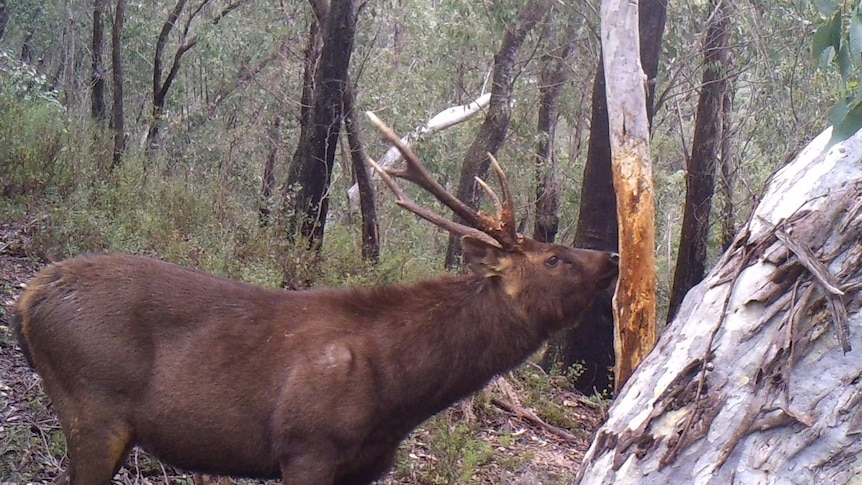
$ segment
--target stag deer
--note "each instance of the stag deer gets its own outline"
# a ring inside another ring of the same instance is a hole
[[[475,211],[444,190],[393,133],[374,118],[388,140],[402,149],[407,169],[380,173],[404,207],[463,237],[464,256],[473,274],[433,279],[406,286],[280,291],[247,285],[153,259],[116,254],[82,256],[48,266],[36,275],[18,302],[15,329],[22,350],[43,381],[67,438],[69,465],[55,483],[77,485],[107,485],[135,444],[179,468],[215,474],[257,478],[281,478],[284,485],[368,484],[389,471],[399,443],[423,421],[485,385],[492,377],[518,366],[554,332],[575,323],[580,312],[617,277],[617,255],[542,243],[515,233],[512,199],[504,175],[495,162],[503,197],[497,218]],[[417,183],[470,224],[462,226],[416,205],[399,187],[390,174]]]

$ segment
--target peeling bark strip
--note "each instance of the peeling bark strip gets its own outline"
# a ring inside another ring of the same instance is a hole
[[[649,149],[649,123],[646,106],[646,78],[640,63],[638,27],[638,4],[623,0],[602,1],[601,13],[602,49],[608,107],[613,174],[619,230],[620,276],[614,303],[616,316],[614,348],[616,356],[615,389],[619,390],[655,345],[656,301],[655,250],[655,212]]]
[[[754,215],[709,275],[687,295],[676,318],[616,400],[584,460],[578,484],[652,484],[685,483],[702,484],[847,483],[862,473],[862,461],[855,459],[862,450],[862,359],[857,355],[862,347],[862,184],[862,132],[824,152],[832,130],[827,130],[774,176]]]

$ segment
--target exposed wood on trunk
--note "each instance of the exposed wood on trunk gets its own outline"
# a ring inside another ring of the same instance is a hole
[[[490,165],[488,154],[495,155],[504,141],[511,115],[511,105],[513,85],[515,76],[515,62],[521,46],[527,35],[532,29],[546,14],[552,2],[548,0],[532,0],[523,7],[517,17],[507,29],[497,53],[495,54],[490,105],[484,122],[464,158],[458,185],[457,197],[476,210],[479,205],[481,190],[475,180],[476,177],[484,178]],[[447,268],[459,267],[461,253],[460,238],[450,235],[445,262]]]
[[[614,183],[616,196],[621,268],[615,301],[616,320],[614,341],[616,358],[615,375],[615,388],[619,389],[654,346],[656,337],[655,323],[656,313],[655,238],[655,213],[649,145],[649,123],[646,111],[646,78],[640,64],[637,5],[622,0],[604,1],[601,8],[601,29]]]
[[[730,85],[728,74],[730,63],[729,51],[731,30],[730,17],[730,3],[726,0],[711,0],[712,10],[704,44],[704,69],[696,117],[691,157],[687,160],[686,181],[686,196],[678,254],[668,312],[668,322],[672,319],[687,291],[703,278],[706,269],[707,249],[712,204],[715,187],[715,180],[722,137],[723,100]]]
[[[724,94],[722,105],[722,135],[720,145],[720,167],[718,185],[721,197],[720,222],[720,239],[722,249],[727,249],[732,242],[736,231],[736,221],[734,197],[734,192],[736,172],[736,163],[732,141],[734,137],[732,122],[734,93],[734,79],[729,79],[730,84]]]
[[[862,132],[826,151],[832,129],[823,133],[774,176],[754,214],[707,277],[689,292],[672,324],[664,331],[657,347],[642,364],[609,410],[609,419],[598,432],[580,470],[580,484],[643,484],[692,483],[705,484],[850,483],[862,473],[862,465],[857,458],[862,451],[862,411],[858,405],[862,391],[862,361],[852,354],[862,347],[862,174]]]
[[[618,251],[618,232],[616,216],[616,202],[613,183],[603,63],[599,57],[592,95],[590,130],[587,160],[584,171],[580,204],[574,246],[611,251]],[[554,339],[550,347],[552,351],[542,360],[542,366],[548,369],[555,365],[560,365],[564,368],[579,364],[581,371],[574,385],[585,394],[613,390],[613,368],[615,364],[613,311],[609,296],[607,301],[602,300],[588,309],[583,316],[581,325],[566,331]],[[641,64],[648,80],[647,105],[647,118],[652,121],[654,92],[665,22],[667,4],[666,0],[644,0],[638,3],[638,13]]]

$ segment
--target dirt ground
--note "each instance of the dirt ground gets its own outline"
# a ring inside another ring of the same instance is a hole
[[[516,377],[496,381],[476,398],[455,406],[440,419],[414,432],[404,444],[397,466],[380,484],[482,483],[487,484],[554,484],[571,483],[592,435],[601,422],[603,408],[582,395],[551,387],[544,397],[553,407],[578,425],[576,430],[550,424],[541,411],[522,404],[529,400],[523,387]],[[0,485],[12,483],[49,483],[63,467],[63,440],[59,425],[42,390],[39,378],[27,365],[10,332],[9,323],[11,309],[30,277],[47,262],[44,256],[33,251],[27,224],[0,222]],[[255,481],[222,479],[189,474],[162,464],[138,450],[134,450],[125,466],[112,483],[139,484],[268,483]],[[467,435],[439,436],[465,427],[469,431]],[[469,463],[477,454],[481,456],[478,463]]]

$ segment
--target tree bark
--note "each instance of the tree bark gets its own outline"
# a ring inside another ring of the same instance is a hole
[[[380,251],[378,223],[376,209],[374,187],[371,181],[369,168],[365,160],[366,156],[361,140],[356,116],[353,87],[348,86],[345,92],[344,108],[345,112],[345,128],[347,136],[353,172],[359,189],[360,209],[362,220],[362,258],[375,264],[378,260]]]
[[[0,0],[0,40],[2,40],[4,35],[6,26],[8,22],[10,15],[10,11],[6,0]]]
[[[587,159],[584,171],[580,204],[574,246],[607,251],[618,251],[618,231],[616,215],[616,199],[614,194],[604,72],[604,63],[599,59],[592,95],[590,130]],[[612,369],[615,365],[613,312],[609,296],[607,301],[600,301],[586,311],[582,318],[582,324],[561,334],[552,340],[548,352],[542,361],[542,366],[548,370],[556,364],[566,368],[579,364],[581,371],[575,381],[575,386],[584,393],[612,391],[614,378]],[[667,7],[667,0],[641,0],[638,9],[638,18],[641,62],[647,78],[647,117],[651,124],[653,113],[654,95]]]
[[[548,29],[556,31],[556,45],[541,57],[543,65],[539,82],[539,106],[537,127],[538,135],[535,160],[536,168],[536,189],[535,218],[532,238],[542,242],[553,242],[556,238],[559,222],[559,183],[557,176],[555,149],[555,141],[558,116],[558,99],[563,86],[567,80],[569,71],[567,67],[572,48],[574,26],[572,21],[565,22],[566,28],[555,28],[555,17],[559,13],[552,9]]]
[[[260,228],[270,226],[273,201],[272,198],[275,186],[275,167],[278,160],[281,146],[283,142],[283,120],[282,116],[276,116],[268,130],[270,149],[264,168],[262,179],[261,197],[260,198],[258,212]]]
[[[614,343],[616,359],[615,374],[615,389],[620,389],[633,371],[654,346],[656,337],[655,211],[649,145],[649,123],[646,110],[646,78],[640,63],[638,24],[638,6],[623,0],[604,1],[601,7],[601,35],[607,98],[614,186],[616,196],[617,218],[620,234],[619,241],[621,265],[614,305],[616,315]]]
[[[504,141],[511,115],[511,104],[515,70],[515,59],[526,36],[539,21],[546,15],[551,4],[550,0],[533,0],[526,4],[520,11],[516,20],[507,29],[497,53],[495,54],[490,105],[483,125],[467,152],[463,162],[458,185],[457,197],[475,210],[479,205],[481,191],[474,177],[485,177],[490,165],[489,153],[495,155]],[[450,268],[459,267],[461,257],[460,237],[450,234],[445,261],[445,267]]]
[[[112,29],[112,46],[111,50],[112,62],[113,95],[112,114],[113,144],[112,164],[111,171],[120,165],[125,148],[124,98],[124,86],[122,62],[122,33],[124,21],[125,0],[117,0],[115,7],[115,14]]]
[[[580,484],[702,484],[853,483],[862,473],[862,465],[857,458],[862,449],[862,409],[858,404],[862,391],[862,360],[852,353],[862,347],[862,263],[859,241],[862,235],[862,132],[827,150],[832,131],[828,129],[772,177],[762,200],[741,232],[707,277],[689,292],[672,324],[664,331],[657,347],[641,365],[610,408],[608,420],[598,432],[579,472]]]
[[[299,141],[308,145],[297,149],[301,156],[293,161],[287,183],[288,235],[293,238],[298,228],[301,237],[306,241],[309,249],[319,250],[322,245],[329,200],[329,187],[342,120],[342,108],[344,92],[348,81],[348,69],[353,47],[357,8],[356,1],[345,1],[331,4],[325,24],[325,31],[319,66],[314,83],[313,108],[310,114],[312,127],[309,138]]]
[[[734,135],[732,125],[733,102],[734,96],[734,80],[730,78],[729,85],[724,94],[722,104],[722,120],[720,150],[720,167],[719,190],[722,202],[720,217],[721,233],[721,244],[722,250],[727,249],[732,242],[736,231],[734,193],[736,170],[736,161],[734,157],[732,140]]]
[[[678,254],[668,312],[668,321],[672,320],[685,294],[703,278],[706,267],[710,215],[715,187],[715,180],[722,137],[722,102],[730,85],[728,77],[730,57],[729,53],[731,29],[730,20],[730,2],[726,0],[711,0],[712,9],[704,43],[704,69],[696,117],[691,157],[688,161],[686,175],[686,195]]]
[[[103,17],[105,10],[105,4],[106,0],[94,0],[93,13],[91,82],[91,115],[93,119],[100,123],[106,121],[105,94],[105,70],[103,60],[104,32]]]
[[[93,62],[92,69],[90,73],[90,82],[92,86],[92,91],[90,94],[90,114],[95,121],[104,122],[107,116],[105,109],[105,67],[102,58],[102,53],[105,43],[105,27],[102,23],[102,17],[105,11],[105,0],[93,0],[93,41],[92,50]]]
[[[162,80],[164,68],[164,51],[171,33],[175,27],[180,15],[185,7],[187,0],[178,0],[162,27],[156,43],[153,66],[152,95],[152,117],[146,140],[149,155],[152,156],[161,146],[161,128],[167,95],[179,71],[182,59],[186,53],[197,45],[199,38],[195,35],[189,35],[193,21],[204,11],[210,0],[202,0],[188,15],[181,28],[180,43],[175,52],[167,75]],[[244,0],[233,0],[211,18],[210,22],[214,25],[218,24],[226,15],[235,10],[242,4]]]

